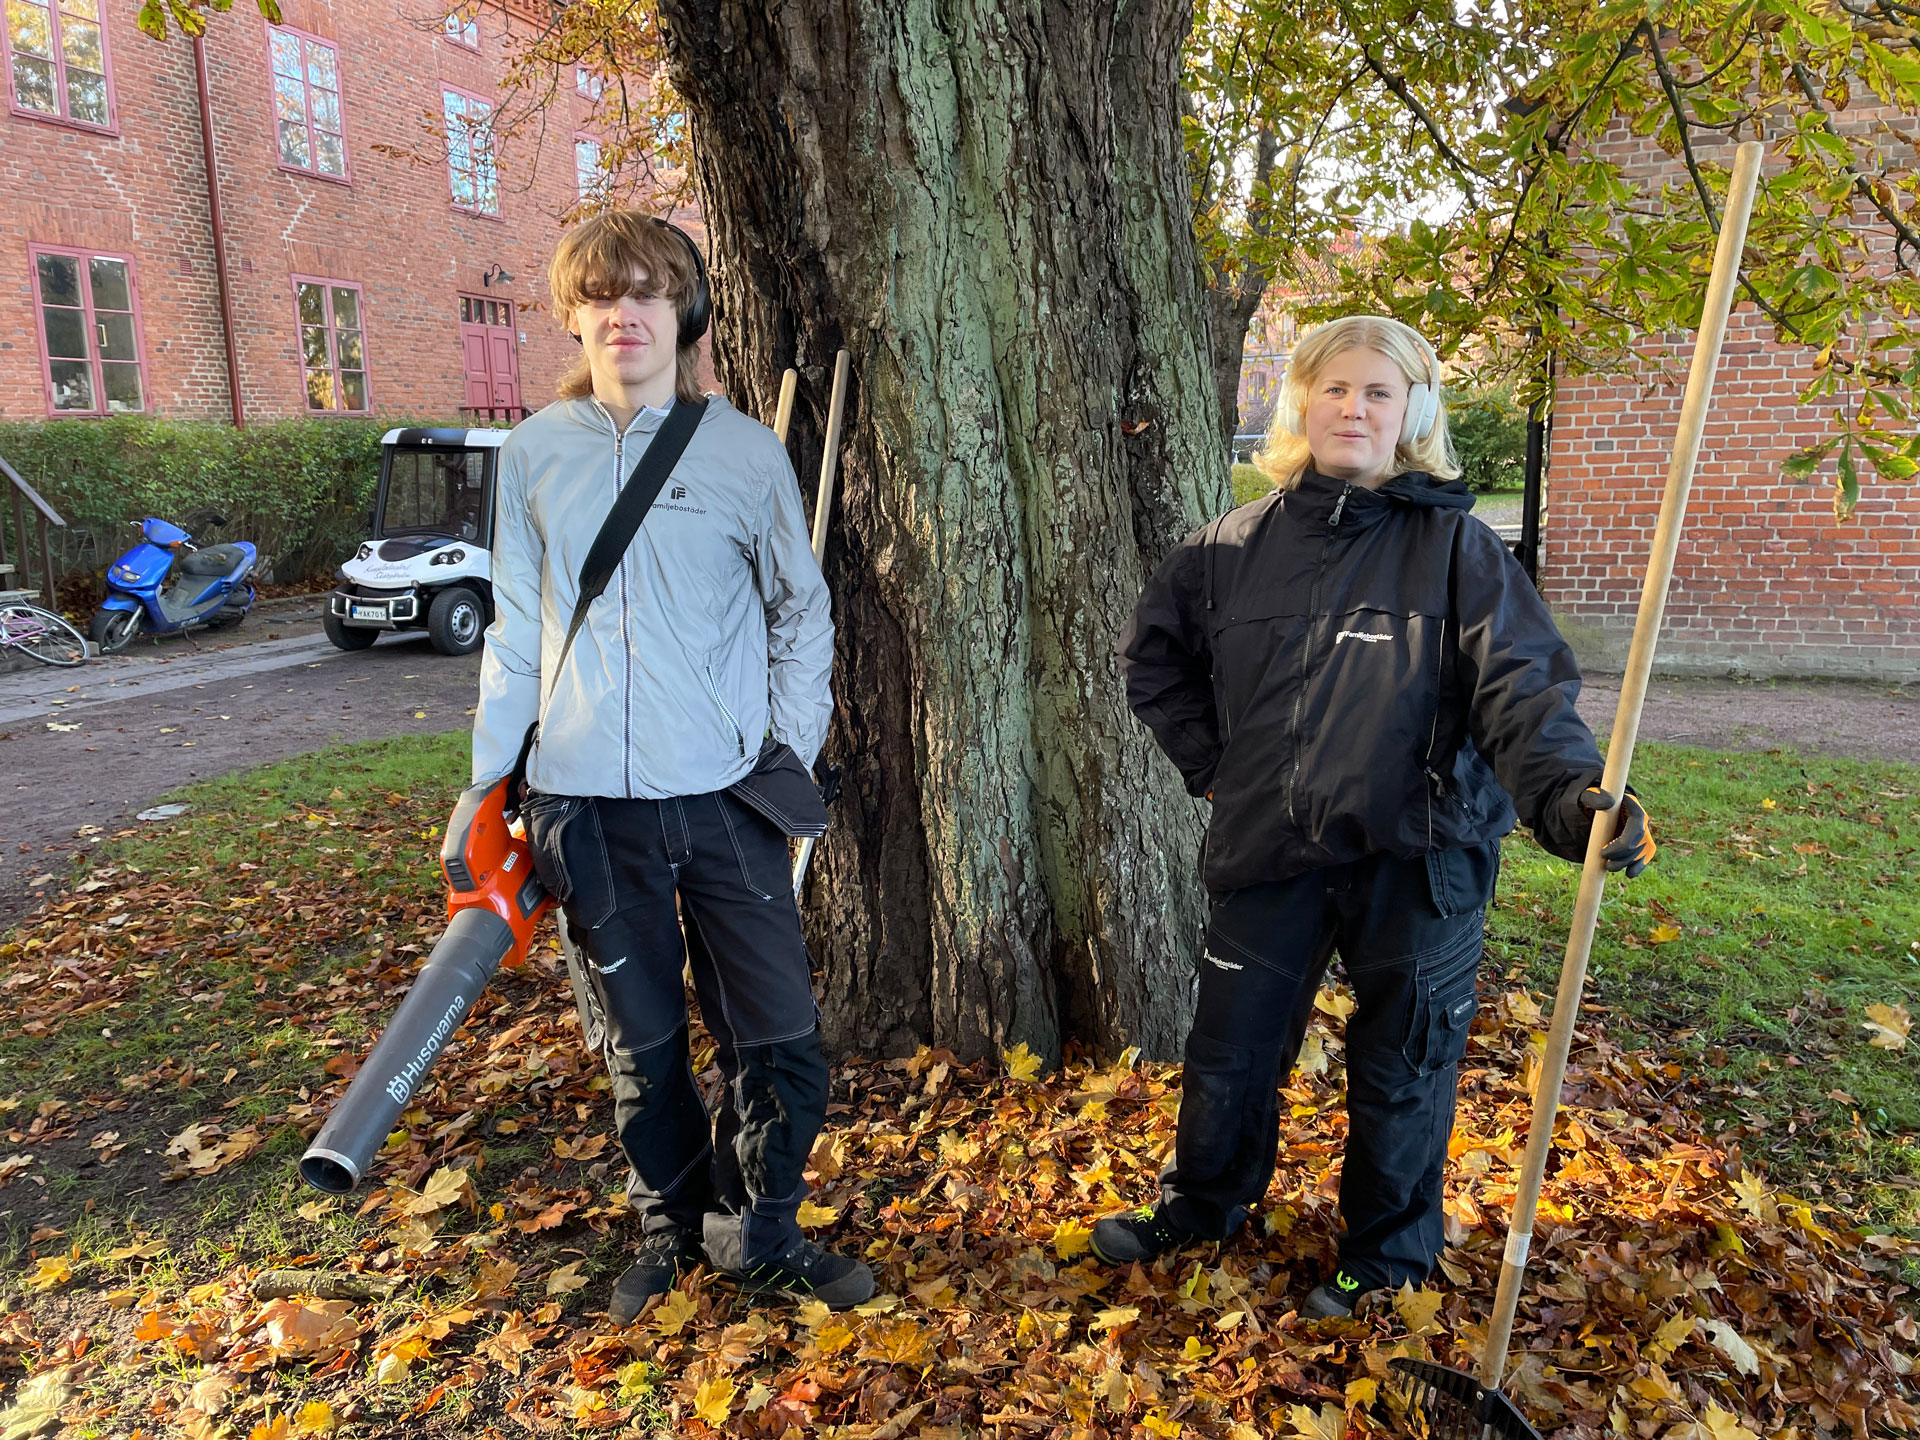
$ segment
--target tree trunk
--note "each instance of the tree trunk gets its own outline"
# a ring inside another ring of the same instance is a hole
[[[1239,427],[1238,394],[1247,332],[1262,302],[1272,274],[1268,266],[1243,260],[1233,269],[1217,264],[1210,265],[1208,299],[1211,367],[1218,400],[1223,445],[1230,448]],[[1272,130],[1263,128],[1257,133],[1252,161],[1248,230],[1256,240],[1265,241],[1271,233],[1271,202],[1267,192],[1279,152],[1278,138]]]
[[[836,1052],[903,1053],[926,1041],[972,1057],[1021,1041],[1052,1057],[1070,1035],[1108,1052],[1128,1043],[1171,1055],[1183,1039],[1205,900],[1195,873],[1203,816],[1127,709],[1113,649],[1150,570],[1180,536],[1228,503],[1177,114],[1186,0],[881,3],[877,0],[663,0],[660,9],[674,83],[692,115],[701,199],[715,255],[716,374],[753,412],[770,415],[782,367],[798,364],[804,380],[792,439],[807,490],[815,484],[833,354],[849,348],[854,377],[827,571],[836,601],[836,717],[824,758],[846,772],[834,826],[818,852],[805,906],[810,942],[824,969],[823,1028]]]

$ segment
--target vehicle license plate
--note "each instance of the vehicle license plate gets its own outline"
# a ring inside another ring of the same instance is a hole
[[[389,619],[387,607],[383,605],[368,605],[354,604],[350,606],[351,619],[381,622],[385,622]]]

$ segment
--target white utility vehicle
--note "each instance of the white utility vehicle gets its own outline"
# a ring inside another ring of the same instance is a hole
[[[491,429],[401,428],[384,435],[382,469],[369,538],[337,572],[339,584],[331,594],[323,625],[330,642],[346,651],[370,647],[382,632],[424,629],[437,650],[454,656],[478,650],[492,615],[490,543],[498,453],[508,431]]]

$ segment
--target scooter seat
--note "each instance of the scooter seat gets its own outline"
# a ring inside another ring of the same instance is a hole
[[[237,543],[223,543],[202,548],[187,555],[180,561],[180,574],[199,576],[225,576],[244,560],[245,553]]]

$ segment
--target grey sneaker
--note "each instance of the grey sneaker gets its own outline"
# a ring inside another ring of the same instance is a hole
[[[857,1305],[871,1298],[876,1289],[872,1270],[862,1262],[831,1252],[803,1238],[775,1259],[749,1265],[738,1271],[723,1271],[751,1293],[778,1293],[802,1299],[816,1299],[837,1310]]]
[[[652,1298],[671,1289],[684,1266],[696,1258],[688,1236],[680,1230],[662,1230],[645,1235],[637,1250],[635,1260],[617,1281],[610,1299],[608,1313],[611,1324],[617,1327],[629,1326]]]
[[[1300,1308],[1300,1315],[1307,1320],[1320,1320],[1351,1317],[1362,1300],[1376,1291],[1363,1287],[1360,1281],[1350,1276],[1342,1269],[1336,1269],[1332,1278],[1312,1291]]]

